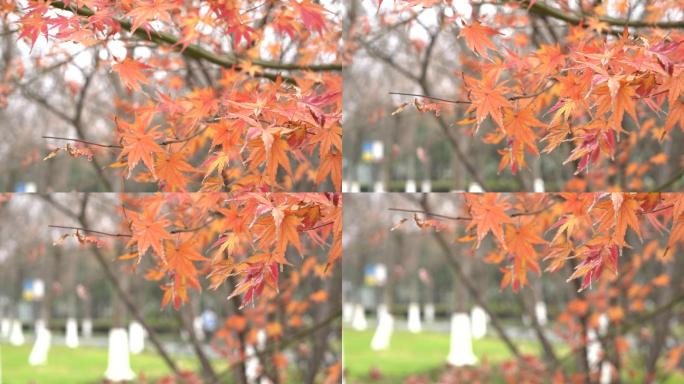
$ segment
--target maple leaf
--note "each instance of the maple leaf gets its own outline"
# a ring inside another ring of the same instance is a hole
[[[45,18],[43,13],[47,11],[47,8],[43,11],[36,11],[30,12],[23,16],[19,21],[21,28],[18,39],[27,38],[31,43],[31,51],[33,48],[36,41],[41,34],[47,37],[49,28],[48,19]]]
[[[634,121],[638,124],[638,119],[636,113],[634,99],[636,95],[635,87],[624,80],[610,78],[605,86],[598,88],[595,93],[599,96],[597,110],[598,114],[604,114],[611,112],[609,120],[615,130],[619,135],[622,131],[622,123],[625,111],[631,116]]]
[[[490,231],[502,246],[506,249],[503,228],[503,224],[512,223],[512,219],[505,212],[510,206],[505,196],[493,193],[486,193],[481,195],[465,194],[469,207],[470,213],[472,218],[466,229],[469,230],[475,227],[477,235],[477,247],[479,247],[480,243]]]
[[[133,211],[127,211],[131,220],[132,238],[128,246],[137,245],[138,256],[138,263],[148,249],[152,248],[156,255],[165,261],[165,256],[164,241],[172,238],[170,233],[165,229],[170,225],[170,221],[166,219],[164,215],[157,216],[160,208],[157,204],[148,207],[141,213]]]
[[[516,140],[521,142],[531,152],[537,156],[539,153],[536,147],[535,141],[537,136],[531,128],[540,128],[545,126],[542,122],[536,119],[532,111],[528,108],[525,108],[515,111],[511,109],[505,109],[504,116],[504,121],[503,128],[505,132]]]
[[[598,279],[606,266],[615,273],[617,273],[618,257],[618,245],[610,243],[610,239],[603,237],[597,237],[588,242],[577,251],[577,255],[582,261],[576,267],[574,272],[568,279],[568,281],[578,278],[582,278],[581,286],[579,292],[590,286],[593,280]]]
[[[256,170],[259,165],[265,163],[264,174],[265,178],[273,184],[275,182],[279,166],[282,166],[288,174],[292,174],[292,171],[289,159],[287,155],[289,147],[286,140],[279,136],[280,129],[276,128],[262,130],[261,139],[255,139],[250,142],[252,150],[250,154],[250,165],[252,170]]]
[[[313,3],[311,0],[303,0],[300,2],[296,2],[290,3],[296,8],[299,13],[303,23],[306,29],[322,33],[326,27],[326,22],[323,16],[325,9],[322,5]]]
[[[667,133],[677,124],[679,124],[680,129],[684,131],[684,102],[677,100],[672,104],[670,105],[663,132],[660,138],[662,140]]]
[[[510,278],[516,291],[522,286],[527,285],[527,269],[528,267],[540,275],[541,271],[537,261],[538,255],[534,247],[536,245],[545,244],[545,241],[535,232],[534,223],[529,223],[520,227],[508,226],[506,233],[506,244],[509,252],[512,256],[513,260],[513,266]]]
[[[485,58],[489,58],[487,50],[489,49],[495,51],[496,49],[495,44],[491,41],[491,37],[502,34],[495,29],[481,24],[478,20],[474,20],[469,26],[461,19],[462,26],[460,30],[459,37],[463,37],[469,49],[470,49],[477,54]]]
[[[128,177],[130,177],[132,171],[140,161],[151,171],[152,175],[156,178],[153,155],[165,153],[156,140],[162,135],[156,131],[157,127],[153,127],[148,130],[145,129],[151,121],[152,115],[141,116],[136,114],[135,121],[131,123],[121,120],[117,120],[117,125],[121,130],[120,134],[123,148],[119,156],[119,160],[127,157],[128,169]]]
[[[469,90],[472,103],[466,113],[470,113],[474,110],[476,114],[477,130],[481,124],[489,115],[498,126],[504,128],[502,108],[511,108],[510,101],[503,95],[510,90],[504,85],[505,81],[497,85],[495,80],[490,78],[486,78],[479,80],[466,76],[465,79]]]
[[[124,86],[130,90],[137,91],[141,91],[141,84],[148,84],[150,80],[149,75],[145,73],[152,68],[149,66],[127,56],[123,61],[114,63],[111,69],[118,74],[120,79]]]
[[[240,267],[245,275],[235,288],[228,298],[229,299],[243,294],[240,308],[244,308],[248,304],[254,302],[262,293],[267,286],[277,291],[278,284],[278,280],[280,272],[278,263],[271,261],[273,255],[262,253],[253,256],[245,263]]]
[[[131,32],[134,33],[139,27],[149,28],[149,22],[157,19],[164,22],[171,23],[171,19],[169,11],[175,9],[175,2],[164,0],[152,0],[150,1],[138,0],[132,10],[126,14],[127,17],[131,17],[133,21],[131,28]]]
[[[165,251],[166,263],[162,269],[171,273],[174,279],[187,279],[194,288],[201,289],[197,277],[198,272],[194,262],[207,260],[196,250],[196,244],[190,240],[179,244],[175,244],[167,241]]]
[[[232,37],[233,43],[233,48],[235,49],[239,46],[241,41],[244,39],[247,45],[251,45],[252,41],[252,36],[255,32],[255,30],[249,26],[245,24],[240,23],[228,27],[226,32]]]
[[[162,151],[157,158],[155,170],[163,190],[172,191],[187,191],[188,178],[184,173],[194,172],[195,170],[192,166],[185,161],[185,155],[181,152],[174,152],[170,154],[163,152]]]
[[[628,227],[631,227],[641,240],[641,235],[639,221],[637,215],[641,210],[640,202],[635,196],[621,193],[610,193],[610,200],[603,200],[596,205],[597,208],[605,211],[604,215],[600,218],[599,229],[603,231],[613,228],[613,235],[612,240],[621,250],[625,243],[625,236]]]
[[[340,190],[342,181],[342,157],[340,153],[331,153],[323,159],[318,169],[316,176],[316,183],[319,184],[329,175],[334,186],[336,190]]]
[[[255,229],[260,235],[260,243],[266,246],[275,245],[274,256],[281,258],[277,260],[287,265],[287,261],[283,258],[288,245],[292,244],[302,256],[303,254],[303,248],[299,236],[299,228],[302,222],[303,218],[291,212],[286,212],[280,208],[276,207],[271,209],[271,215],[263,215],[254,225]]]

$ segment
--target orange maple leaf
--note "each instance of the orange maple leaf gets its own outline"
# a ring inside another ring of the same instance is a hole
[[[503,229],[503,225],[507,223],[512,223],[512,219],[504,212],[511,206],[507,201],[507,197],[493,193],[486,193],[481,195],[470,194],[466,194],[466,198],[469,204],[472,219],[467,227],[467,231],[476,226],[477,240],[477,247],[479,247],[481,240],[491,231],[500,244],[506,249]]]
[[[155,253],[165,261],[165,256],[164,241],[172,238],[171,234],[165,228],[170,225],[170,221],[163,216],[158,217],[159,206],[153,205],[148,207],[141,213],[128,210],[131,221],[132,238],[128,246],[137,245],[139,261],[149,248],[152,248]]]
[[[149,75],[145,73],[151,68],[145,64],[128,57],[121,62],[117,62],[112,66],[112,70],[118,74],[120,79],[124,86],[130,90],[137,91],[141,91],[141,84],[148,84],[150,79]]]
[[[121,140],[123,148],[119,156],[119,160],[127,157],[128,169],[128,177],[130,177],[132,171],[140,161],[151,171],[152,175],[156,178],[153,155],[164,153],[164,151],[161,147],[155,140],[162,135],[156,130],[157,126],[153,127],[146,131],[146,128],[152,120],[152,114],[146,115],[136,115],[135,121],[131,123],[121,120],[117,120],[117,124],[121,131]]]
[[[184,173],[194,172],[195,170],[192,166],[185,161],[184,154],[181,152],[176,152],[169,154],[162,152],[157,158],[155,170],[163,189],[167,191],[187,191],[188,178]]]
[[[489,58],[487,49],[496,50],[495,44],[490,40],[492,36],[500,35],[501,33],[490,27],[482,25],[478,20],[474,20],[471,25],[468,25],[461,19],[462,26],[459,35],[465,40],[467,47],[477,54],[485,58]]]
[[[510,101],[503,95],[510,90],[505,85],[505,81],[496,85],[496,80],[492,78],[485,78],[482,80],[477,80],[466,75],[464,78],[469,91],[472,102],[471,106],[468,108],[467,113],[471,113],[474,110],[476,114],[477,130],[481,124],[489,115],[498,126],[504,128],[502,108],[511,108]]]

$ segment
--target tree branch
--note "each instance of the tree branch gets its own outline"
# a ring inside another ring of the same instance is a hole
[[[578,25],[583,21],[583,19],[568,12],[539,2],[536,2],[530,6],[530,0],[524,0],[519,3],[525,6],[529,6],[529,12],[543,16],[547,16],[568,22],[569,24]],[[646,27],[644,28],[680,29],[684,28],[684,21],[672,22],[659,22],[651,23],[640,20],[627,20],[608,17],[599,17],[598,20],[612,26],[625,27],[623,26],[639,28]]]
[[[132,33],[141,39],[161,44],[170,45],[175,49],[184,55],[192,58],[205,60],[225,68],[232,68],[241,69],[239,60],[218,55],[203,48],[197,45],[190,44],[184,49],[179,42],[179,38],[164,32],[149,31],[139,28]],[[270,69],[288,71],[300,70],[309,71],[342,71],[342,64],[305,65],[280,63],[256,59],[249,59],[253,64]],[[67,6],[64,2],[53,2],[50,5],[56,8],[72,12],[78,15],[88,17],[95,15],[94,12],[86,7]],[[256,75],[275,80],[280,77],[291,82],[295,81],[285,75],[264,73]],[[114,19],[124,30],[131,32],[132,28],[132,24],[128,21],[120,19]]]

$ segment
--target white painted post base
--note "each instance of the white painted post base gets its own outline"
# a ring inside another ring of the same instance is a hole
[[[433,323],[435,319],[435,307],[433,303],[427,303],[424,308],[424,315],[426,323]]]
[[[537,193],[544,193],[545,191],[545,186],[544,181],[540,178],[535,178],[533,184],[533,191]]]
[[[545,302],[541,301],[537,301],[535,304],[535,314],[537,321],[539,325],[544,326],[548,323],[547,312]]]
[[[203,322],[201,316],[198,316],[194,318],[193,322],[193,326],[196,337],[199,341],[201,341],[205,340],[205,335],[203,326]]]
[[[472,345],[472,335],[470,327],[470,319],[467,313],[453,313],[451,320],[451,326],[450,349],[447,359],[447,363],[457,367],[469,365],[473,365],[477,363],[477,357],[474,355]]]
[[[420,314],[420,307],[418,303],[413,302],[409,304],[408,311],[408,325],[407,325],[409,332],[414,333],[421,333],[422,329]]]
[[[47,361],[51,340],[51,334],[44,321],[36,321],[35,329],[36,337],[34,344],[29,356],[29,365],[36,366],[44,365]]]
[[[84,318],[82,322],[82,334],[84,338],[88,338],[92,337],[93,328],[93,324],[91,319],[89,318]]]
[[[408,193],[415,193],[417,190],[417,185],[415,180],[410,179],[406,181],[405,188],[405,192]]]
[[[141,324],[136,321],[132,321],[129,325],[129,349],[130,353],[138,355],[144,351],[145,339],[145,330]]]
[[[15,318],[12,322],[9,339],[10,344],[14,346],[22,346],[25,342],[21,321]]]
[[[256,383],[260,375],[260,367],[259,360],[255,356],[255,350],[252,345],[248,345],[245,347],[245,351],[247,358],[245,361],[245,373],[247,382],[251,384]]]
[[[385,191],[385,187],[382,181],[376,181],[374,184],[373,191],[376,193],[384,193]]]
[[[601,366],[600,376],[599,381],[600,384],[608,384],[612,383],[612,371],[610,363],[604,361]]]
[[[483,308],[476,306],[471,309],[471,316],[472,322],[471,327],[472,337],[477,340],[482,338],[486,336],[487,330],[487,326],[488,320],[487,315]]]
[[[349,191],[350,186],[350,182],[347,180],[343,180],[341,185],[342,193],[348,193]]]
[[[65,338],[65,343],[68,348],[78,348],[79,344],[78,331],[78,324],[76,318],[68,318],[66,323]]]
[[[377,312],[378,320],[376,330],[371,341],[371,349],[375,351],[386,350],[390,345],[391,338],[393,331],[394,320],[386,305],[380,305]]]
[[[427,179],[429,180],[423,180],[421,183],[421,192],[426,193],[430,193],[431,191],[431,180]]]
[[[104,375],[105,379],[113,382],[130,381],[135,378],[135,373],[131,370],[130,362],[128,340],[128,335],[125,328],[111,328],[109,334],[108,359],[107,368]]]
[[[352,322],[352,328],[358,331],[362,331],[366,330],[368,326],[363,305],[357,304],[355,307]]]
[[[588,338],[587,347],[587,358],[589,365],[590,371],[596,371],[598,368],[598,364],[600,361],[601,351],[601,347],[596,334],[594,330],[591,329],[587,331],[587,340]]]
[[[475,182],[476,183],[471,183],[468,188],[468,192],[471,193],[480,193],[484,192],[483,187],[482,189],[481,185]]]
[[[8,339],[9,338],[12,325],[12,320],[8,318],[2,318],[2,320],[0,320],[0,338],[4,339]]]
[[[354,304],[349,302],[345,302],[344,304],[343,302],[343,322],[348,324],[351,323],[354,313]]]
[[[260,351],[264,349],[266,345],[267,339],[267,334],[265,330],[266,329],[260,329],[257,333],[257,349]]]
[[[357,182],[352,182],[350,188],[350,192],[353,193],[359,193],[361,190],[360,184]]]
[[[604,361],[601,365],[600,370],[599,384],[610,384],[612,381],[612,371],[610,363]],[[599,317],[598,322],[598,332],[601,336],[605,336],[608,330],[609,320],[606,314],[602,313]],[[600,349],[600,343],[599,346]]]

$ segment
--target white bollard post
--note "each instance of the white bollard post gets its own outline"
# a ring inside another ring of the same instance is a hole
[[[65,339],[65,343],[68,348],[78,348],[79,344],[78,331],[78,324],[76,318],[68,318],[66,322]]]
[[[601,368],[599,382],[601,384],[608,384],[612,383],[612,373],[611,364],[606,361],[605,361],[601,364]]]
[[[468,313],[453,313],[451,320],[451,327],[450,350],[447,359],[447,363],[457,367],[469,365],[473,365],[477,363],[477,357],[474,355],[472,345],[472,333],[470,327],[470,319]]]
[[[205,335],[203,327],[203,322],[201,316],[196,316],[193,321],[193,325],[194,331],[196,336],[199,341],[203,341],[205,339]]]
[[[604,361],[601,365],[600,369],[600,373],[599,384],[610,384],[612,381],[612,372],[610,362]],[[602,313],[599,317],[598,322],[598,332],[600,336],[605,336],[608,330],[609,320],[606,314]],[[600,349],[600,343],[599,346]]]
[[[406,181],[405,188],[405,192],[408,193],[415,193],[417,190],[417,186],[415,180],[410,179]]]
[[[483,188],[477,183],[475,182],[469,185],[468,190],[469,193],[480,193],[484,192]]]
[[[12,320],[8,318],[3,318],[0,322],[0,337],[3,339],[8,339],[10,335],[12,324]]]
[[[267,334],[265,329],[260,329],[257,333],[257,350],[262,351],[266,346],[267,338]]]
[[[348,193],[350,188],[350,182],[346,180],[343,180],[341,185],[342,193]]]
[[[420,307],[418,303],[413,302],[409,304],[408,311],[408,325],[407,325],[409,332],[414,333],[421,333],[422,329],[420,314]]]
[[[378,320],[375,332],[371,341],[371,349],[375,351],[385,350],[389,347],[393,330],[394,320],[386,305],[382,304],[378,306],[377,314]]]
[[[84,338],[88,338],[92,337],[93,329],[93,324],[91,319],[89,318],[84,318],[82,322],[82,334]]]
[[[545,302],[541,301],[537,301],[535,304],[535,314],[537,321],[539,325],[544,326],[548,323],[547,312]]]
[[[592,329],[587,331],[587,340],[588,338],[587,347],[587,358],[589,365],[590,371],[596,371],[598,368],[598,364],[600,360],[601,351],[601,347],[599,342],[597,336],[596,332]]]
[[[29,365],[36,366],[44,365],[47,361],[51,340],[51,333],[43,320],[37,320],[35,326],[36,338],[32,349],[29,356]]]
[[[359,331],[363,331],[367,329],[367,320],[366,320],[364,307],[360,303],[355,306],[352,322],[352,329]]]
[[[376,181],[374,184],[373,191],[376,193],[384,193],[385,191],[385,187],[382,181]]]
[[[352,182],[350,188],[350,192],[353,193],[359,193],[361,190],[360,183],[356,182]]]
[[[343,302],[343,322],[348,324],[352,321],[354,314],[354,307],[353,303],[349,302],[345,302],[344,304]]]
[[[255,348],[251,345],[247,345],[245,348],[245,353],[247,357],[245,361],[245,373],[248,383],[255,383],[259,376],[259,364],[258,360],[255,356]]]
[[[488,320],[487,315],[483,308],[476,306],[472,308],[471,313],[472,324],[471,325],[472,337],[477,340],[482,338],[486,336],[487,330],[487,326]]]
[[[127,332],[125,328],[111,328],[109,334],[108,357],[107,368],[104,375],[105,379],[113,382],[130,381],[135,378],[135,373],[131,370],[129,353],[128,336]]]
[[[129,325],[129,351],[133,354],[139,354],[144,351],[145,337],[145,330],[140,323],[136,321],[132,321]]]
[[[14,319],[12,322],[10,331],[9,340],[10,344],[14,346],[20,346],[24,344],[25,340],[21,321],[18,319]]]
[[[433,323],[435,319],[435,307],[433,303],[427,303],[424,308],[425,318],[426,323]]]
[[[535,178],[533,184],[533,191],[537,193],[543,193],[545,192],[545,188],[544,181],[540,178]]]
[[[427,179],[428,180],[423,180],[421,183],[421,192],[426,193],[430,193],[431,191],[431,180]]]

